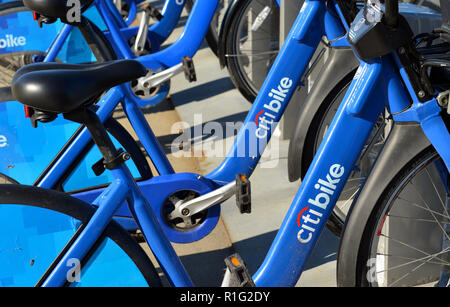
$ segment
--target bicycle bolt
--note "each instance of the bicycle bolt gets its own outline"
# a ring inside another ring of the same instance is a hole
[[[426,94],[425,93],[424,91],[419,91],[418,94],[419,98],[424,98]]]
[[[185,208],[186,209],[183,209],[181,213],[182,213],[182,215],[186,216],[190,213],[189,209]]]
[[[124,153],[123,156],[123,160],[126,161],[130,159],[131,157],[129,153]]]

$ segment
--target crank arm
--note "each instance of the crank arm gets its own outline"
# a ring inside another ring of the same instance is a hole
[[[246,175],[237,175],[236,180],[222,187],[211,192],[193,199],[187,200],[180,200],[175,203],[175,209],[167,216],[171,220],[181,218],[185,220],[189,220],[193,216],[198,213],[206,210],[229,199],[234,195],[236,195],[236,204],[241,214],[247,213],[251,213],[251,195],[250,182]]]
[[[182,72],[183,72],[183,64],[181,63],[179,64],[174,66],[170,68],[152,75],[139,78],[138,81],[141,84],[145,87],[148,88],[156,87],[164,83],[169,80],[176,75]]]
[[[133,48],[133,52],[134,52],[136,56],[140,56],[143,53],[147,39],[147,35],[149,27],[150,17],[150,12],[146,9],[145,9],[142,14],[140,24],[136,38]]]
[[[197,80],[194,66],[193,61],[191,58],[186,57],[182,59],[182,62],[174,66],[163,71],[159,72],[155,74],[148,74],[148,75],[138,79],[139,85],[145,88],[153,88],[158,86],[164,83],[169,80],[176,75],[182,72],[184,72],[186,78],[189,82],[193,82]]]
[[[186,219],[200,212],[208,209],[213,206],[223,202],[227,200],[236,194],[236,184],[234,181],[226,185],[209,193],[203,195],[188,201],[181,200],[175,204],[175,210],[170,213],[168,217],[171,220],[178,218]]]

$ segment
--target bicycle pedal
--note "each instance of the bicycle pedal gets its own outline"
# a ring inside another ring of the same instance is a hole
[[[251,212],[251,187],[250,182],[247,176],[242,174],[238,174],[236,177],[236,204],[241,214],[245,213],[250,214]]]
[[[184,57],[182,60],[183,68],[185,75],[186,79],[190,82],[192,82],[197,81],[195,69],[195,67],[192,59],[188,57]]]
[[[229,273],[229,279],[227,282],[227,287],[255,287],[254,281],[252,279],[251,275],[248,270],[244,262],[238,253],[236,253],[226,258],[225,257],[225,262],[227,269]]]

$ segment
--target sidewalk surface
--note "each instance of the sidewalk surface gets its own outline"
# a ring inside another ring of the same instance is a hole
[[[225,132],[227,125],[243,122],[251,105],[234,87],[226,70],[221,70],[217,59],[205,43],[195,56],[194,61],[198,82],[188,83],[182,74],[172,78],[170,96],[164,103],[156,107],[145,110],[146,116],[159,140],[163,145],[176,172],[195,172],[203,175],[209,173],[219,165],[233,141],[233,136],[225,138],[210,128],[221,126]],[[250,179],[252,187],[252,214],[241,215],[236,206],[234,197],[222,204],[221,218],[217,226],[209,236],[197,242],[189,244],[174,244],[175,248],[196,286],[219,286],[222,279],[224,270],[224,258],[235,252],[239,253],[247,264],[251,274],[257,271],[267,252],[299,187],[299,182],[289,183],[287,173],[287,153],[289,141],[279,139],[276,134],[269,145],[269,155],[263,157]],[[303,274],[297,284],[299,286],[336,286],[335,276],[338,239],[329,231],[325,230],[307,263]],[[189,124],[191,131],[203,131],[202,137],[191,139],[192,151],[196,157],[177,158],[171,153],[170,146],[175,139],[180,136],[179,121]],[[174,41],[182,31],[183,22],[170,38],[169,43]],[[216,156],[208,155],[212,151],[216,152]],[[121,121],[127,128],[126,121]]]

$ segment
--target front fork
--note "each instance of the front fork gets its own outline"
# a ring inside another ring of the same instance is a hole
[[[316,243],[325,224],[334,207],[355,163],[361,152],[379,116],[385,106],[385,101],[382,97],[387,97],[387,87],[394,88],[399,86],[398,82],[393,82],[394,70],[389,57],[376,60],[372,63],[362,63],[356,74],[354,79],[312,163],[281,227],[262,265],[253,277],[256,286],[294,286],[301,274],[306,261]]]

